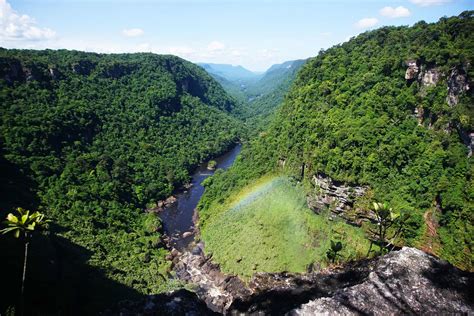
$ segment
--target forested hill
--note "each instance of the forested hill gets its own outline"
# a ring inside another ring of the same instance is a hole
[[[299,70],[306,60],[293,60],[278,64],[272,65],[265,73],[261,74],[253,73],[240,66],[213,64],[198,64],[202,67],[215,79],[220,83],[227,93],[236,99],[241,105],[236,113],[238,117],[245,121],[255,134],[266,128],[272,117],[275,111],[282,102],[285,95],[288,91]]]
[[[387,201],[394,209],[408,212],[411,216],[400,244],[413,245],[430,251],[465,269],[473,268],[474,205],[473,168],[471,156],[474,126],[473,70],[474,54],[474,25],[473,10],[454,17],[442,18],[436,23],[429,24],[422,21],[411,27],[386,27],[364,33],[346,42],[321,52],[304,65],[270,128],[241,153],[241,157],[227,173],[215,176],[209,183],[200,205],[201,217],[213,219],[212,202],[223,200],[246,184],[251,183],[263,174],[285,172],[303,178],[310,188],[315,185],[315,177],[334,180],[335,185],[362,186],[367,189],[366,194],[356,201],[352,209],[368,210],[373,201]]]
[[[104,304],[104,296],[114,296],[115,301],[120,299],[120,293],[114,293],[111,288],[97,292],[91,283],[107,286],[88,270],[83,270],[85,257],[89,266],[102,271],[105,277],[140,293],[156,292],[166,286],[166,270],[165,251],[159,247],[159,234],[154,233],[160,225],[155,216],[145,216],[144,208],[153,206],[155,202],[170,195],[175,188],[189,180],[189,172],[200,162],[224,151],[238,141],[241,124],[230,115],[235,105],[218,83],[201,68],[177,57],[151,54],[131,54],[107,55],[61,50],[32,51],[0,49],[0,72],[1,218],[14,207],[38,208],[53,220],[57,241],[47,242],[41,249],[42,255],[54,263],[45,270],[30,274],[43,277],[37,284],[57,284],[47,291],[59,305],[58,310],[72,304],[87,309],[89,304]],[[6,253],[0,270],[13,272],[4,280],[4,288],[12,287],[15,296],[19,272],[19,260]],[[67,301],[74,296],[89,295],[96,298],[87,300],[87,304]],[[67,298],[57,291],[62,285],[70,289]],[[84,291],[79,294],[70,292],[82,287]],[[42,292],[35,298],[41,301],[46,293]],[[0,243],[14,242],[3,237]],[[30,290],[35,288],[35,282],[30,280]],[[52,280],[59,276],[71,279]],[[2,249],[13,249],[2,244]]]
[[[275,64],[268,69],[259,80],[250,85],[245,91],[247,99],[247,104],[244,111],[243,118],[247,121],[250,126],[261,126],[262,130],[266,128],[273,117],[274,114],[283,101],[298,73],[301,67],[305,64],[306,60],[299,60],[287,61],[281,64]]]
[[[228,64],[201,63],[197,64],[213,75],[215,75],[231,81],[236,81],[244,79],[256,79],[261,76],[241,66],[236,66]]]

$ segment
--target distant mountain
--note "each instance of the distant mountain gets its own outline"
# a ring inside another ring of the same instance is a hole
[[[305,64],[305,59],[288,61],[273,65],[265,72],[259,74],[248,70],[241,66],[235,66],[223,64],[198,64],[208,72],[214,79],[220,83],[226,92],[232,96],[243,105],[238,111],[238,115],[258,132],[266,126],[270,119],[271,115],[282,102],[286,94],[295,78],[297,73],[301,66]]]
[[[299,59],[301,60],[297,60],[287,61],[283,63],[279,64],[275,64],[270,67],[265,73],[266,74],[273,73],[271,72],[283,70],[284,72],[285,70],[287,71],[293,68],[298,68],[307,60],[303,59]]]
[[[286,61],[286,62],[279,64],[272,65],[255,84],[248,88],[248,95],[255,98],[273,92],[278,86],[280,93],[283,87],[283,94],[288,89],[296,74],[300,68],[306,61],[302,59],[300,60]]]
[[[239,65],[237,66],[226,64],[201,63],[197,64],[205,69],[205,70],[212,75],[216,75],[224,78],[231,81],[239,80],[244,79],[257,79],[260,75],[249,70]]]

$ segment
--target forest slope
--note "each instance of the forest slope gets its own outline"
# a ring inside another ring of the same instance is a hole
[[[241,105],[235,114],[245,121],[250,128],[250,132],[254,135],[266,128],[271,120],[276,110],[282,102],[285,95],[289,90],[290,86],[295,79],[299,70],[306,60],[293,60],[278,64],[272,65],[265,73],[261,74],[252,73],[240,66],[208,64],[198,64],[202,67],[215,79],[220,83],[227,93],[236,99]]]
[[[43,245],[38,261],[50,260],[55,263],[47,267],[49,272],[37,271],[45,280],[30,281],[30,289],[49,283],[57,285],[47,292],[53,297],[45,298],[41,292],[36,299],[48,305],[47,299],[57,300],[63,311],[70,305],[79,306],[85,310],[104,305],[106,295],[115,301],[128,293],[114,293],[111,288],[104,290],[106,283],[97,281],[92,273],[80,275],[79,261],[99,271],[107,278],[139,293],[154,293],[167,288],[165,250],[160,247],[160,224],[156,216],[146,214],[143,210],[171,194],[175,188],[189,180],[189,172],[200,162],[227,149],[238,140],[240,123],[230,115],[235,105],[218,83],[199,67],[178,57],[149,54],[104,55],[71,51],[33,51],[0,49],[0,134],[2,178],[1,189],[1,218],[14,207],[38,208],[54,221],[52,240]],[[2,271],[13,271],[5,281],[14,289],[18,283],[20,257],[15,257],[15,251],[5,254]],[[74,281],[81,277],[78,293],[69,295],[60,291],[61,285],[75,292]],[[87,304],[71,301],[71,297],[84,297]],[[2,238],[2,248],[13,249],[5,244],[13,241]],[[99,291],[92,283],[103,287]]]
[[[219,205],[266,173],[289,173],[306,182],[308,194],[318,196],[320,188],[315,186],[314,177],[328,177],[338,184],[364,186],[365,194],[356,200],[351,210],[368,211],[372,201],[388,201],[395,209],[404,211],[412,215],[402,237],[397,243],[423,247],[432,243],[431,251],[464,269],[472,269],[474,227],[472,146],[474,102],[472,85],[474,53],[474,20],[472,11],[467,11],[456,17],[442,18],[436,23],[428,24],[422,21],[411,27],[387,27],[364,33],[342,44],[321,52],[304,65],[270,128],[242,151],[240,159],[226,173],[218,173],[208,181],[206,191],[200,204],[201,226],[205,231],[207,224],[223,216]],[[426,232],[434,227],[436,231]]]

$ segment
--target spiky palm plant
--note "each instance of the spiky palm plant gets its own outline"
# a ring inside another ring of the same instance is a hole
[[[370,232],[377,241],[382,253],[384,253],[393,250],[395,241],[401,234],[409,217],[408,213],[394,210],[386,203],[373,202],[373,211],[375,215],[375,219],[376,229],[369,229]],[[371,251],[372,245],[371,241],[369,252]]]
[[[340,241],[334,242],[332,239],[330,242],[330,249],[327,250],[326,255],[329,260],[331,260],[332,263],[334,263],[338,256],[342,256],[341,255],[337,253],[342,250],[343,246],[341,242]]]
[[[5,228],[0,230],[1,234],[13,233],[14,237],[17,238],[24,237],[24,258],[22,279],[21,292],[21,309],[23,314],[23,309],[24,293],[26,273],[28,254],[28,249],[30,238],[32,233],[42,228],[45,228],[49,220],[45,220],[45,215],[37,211],[33,213],[29,213],[31,212],[22,208],[17,208],[18,217],[11,213],[8,214],[5,222],[4,223],[8,226]]]

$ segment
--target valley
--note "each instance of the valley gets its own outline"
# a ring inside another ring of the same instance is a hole
[[[465,11],[457,16],[444,17],[433,23],[419,22],[411,26],[386,26],[363,32],[310,58],[286,61],[257,73],[240,66],[216,63],[193,63],[177,56],[148,53],[101,54],[69,50],[0,49],[0,217],[5,218],[18,207],[41,211],[51,221],[47,230],[31,239],[26,293],[20,283],[23,248],[13,235],[0,238],[2,253],[0,269],[7,272],[3,283],[11,289],[0,303],[0,315],[25,304],[25,314],[38,315],[233,314],[311,315],[315,313],[374,314],[472,313],[474,219],[472,150],[474,142],[473,45],[474,11]]]

